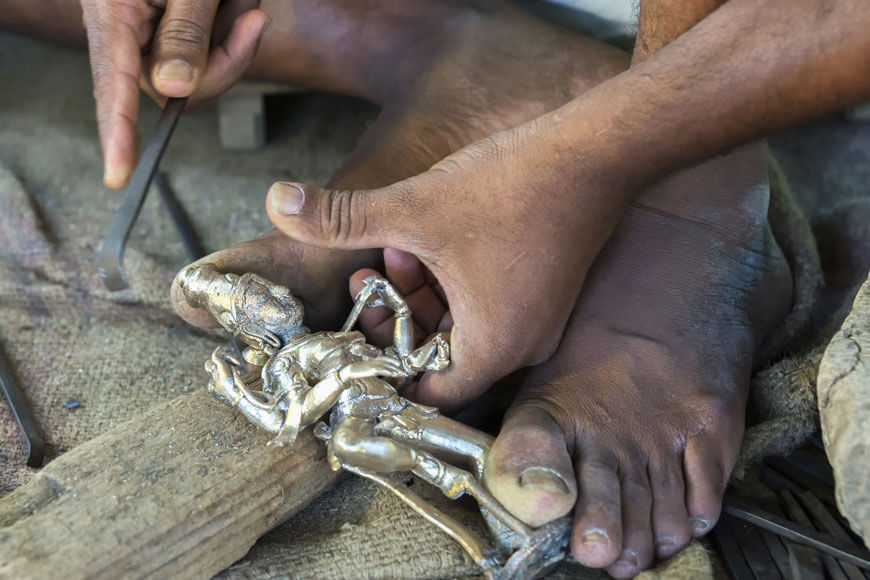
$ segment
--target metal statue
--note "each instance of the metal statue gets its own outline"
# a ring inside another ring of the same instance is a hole
[[[439,414],[437,409],[416,404],[398,394],[397,390],[420,372],[445,369],[449,362],[449,346],[438,334],[414,350],[411,313],[402,296],[382,277],[368,277],[343,328],[337,332],[310,332],[303,324],[303,305],[285,288],[253,274],[223,274],[210,264],[189,267],[180,278],[187,303],[207,310],[231,335],[247,346],[241,354],[219,346],[205,365],[210,378],[208,389],[219,399],[238,408],[252,423],[276,435],[268,445],[282,446],[293,442],[301,430],[312,424],[316,436],[327,443],[327,457],[332,469],[345,469],[387,487],[416,512],[456,540],[484,572],[486,577],[500,580],[533,577],[563,559],[570,523],[566,517],[536,529],[530,528],[507,511],[480,482],[493,437]],[[451,500],[467,494],[475,498],[493,537],[493,546],[489,546],[459,522],[436,509],[404,485],[387,476],[395,472],[410,472],[438,488]],[[352,330],[363,307],[386,306],[394,312],[393,345],[384,350],[366,343],[363,333]],[[244,362],[262,369],[246,373]],[[328,424],[320,420],[329,412]]]

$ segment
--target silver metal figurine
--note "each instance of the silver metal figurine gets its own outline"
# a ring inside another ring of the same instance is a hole
[[[533,530],[508,512],[480,482],[493,437],[439,414],[438,409],[419,405],[399,395],[396,390],[420,372],[445,369],[449,362],[449,346],[438,334],[415,349],[410,310],[399,293],[382,277],[368,277],[343,328],[337,332],[310,332],[303,324],[303,305],[285,288],[253,274],[223,274],[210,264],[189,267],[180,277],[187,303],[207,310],[231,335],[246,345],[241,358],[262,370],[245,373],[246,364],[227,347],[218,347],[204,366],[210,377],[208,389],[219,399],[238,408],[252,423],[276,435],[268,445],[282,446],[293,442],[301,430],[312,425],[316,436],[327,442],[328,460],[333,470],[344,469],[372,480],[392,491],[416,512],[457,541],[483,571],[486,577],[501,580],[535,577],[563,559],[571,522],[566,517]],[[459,522],[440,511],[389,476],[393,472],[410,472],[438,488],[451,500],[469,493],[477,502],[492,535],[492,546],[480,539]],[[386,306],[394,312],[393,345],[384,350],[366,343],[362,332],[351,330],[364,306]],[[320,420],[329,412],[328,424]]]

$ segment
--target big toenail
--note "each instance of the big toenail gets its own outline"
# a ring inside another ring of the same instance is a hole
[[[706,519],[702,518],[692,518],[691,521],[694,534],[702,534],[706,532],[710,526],[710,521]]]
[[[598,545],[602,546],[608,544],[609,540],[607,535],[604,531],[600,530],[596,530],[594,531],[589,531],[585,533],[582,539],[582,543],[587,546]]]
[[[519,477],[519,483],[521,487],[528,488],[536,488],[553,493],[568,494],[570,493],[567,483],[563,477],[555,471],[549,468],[539,467],[529,467],[522,472]]]
[[[291,183],[281,182],[277,182],[272,185],[269,191],[272,208],[278,213],[290,215],[298,214],[301,210],[304,203],[305,193],[303,189],[299,186]]]

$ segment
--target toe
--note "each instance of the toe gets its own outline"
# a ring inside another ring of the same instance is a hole
[[[620,485],[623,547],[617,560],[607,568],[608,573],[615,578],[633,578],[639,571],[648,567],[653,560],[653,545],[651,527],[651,512],[652,496],[644,462],[636,461],[624,462],[621,471]]]
[[[675,454],[651,460],[648,470],[653,499],[652,510],[652,524],[655,553],[658,558],[667,558],[683,548],[691,538],[691,528],[685,504],[685,489],[682,462],[682,457]]]
[[[686,486],[686,504],[693,536],[700,537],[710,531],[718,519],[722,500],[731,466],[724,466],[721,460],[722,453],[717,444],[707,435],[692,437],[687,443],[684,460],[684,466]]]
[[[572,472],[572,465],[563,434],[549,414],[539,408],[528,405],[509,410],[504,424],[488,455],[483,480],[490,492],[513,514],[530,526],[536,527],[568,513],[574,505],[576,494],[576,485]]]
[[[622,523],[620,489],[617,460],[612,454],[601,449],[581,449],[577,468],[579,493],[571,542],[575,558],[583,565],[598,568],[608,566],[620,556],[622,545]]]

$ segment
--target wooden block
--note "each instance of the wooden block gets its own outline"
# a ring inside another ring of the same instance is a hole
[[[307,429],[293,446],[282,448],[265,447],[270,435],[256,429],[229,407],[216,401],[204,390],[153,408],[138,418],[113,429],[51,462],[31,481],[0,501],[0,578],[106,578],[154,576],[187,578],[210,577],[244,556],[258,537],[306,505],[339,477],[326,466],[324,446]]]
[[[266,139],[266,127],[263,95],[252,93],[250,94],[227,94],[220,97],[218,102],[219,133],[222,146],[228,149],[245,150],[257,149],[263,146]]]

